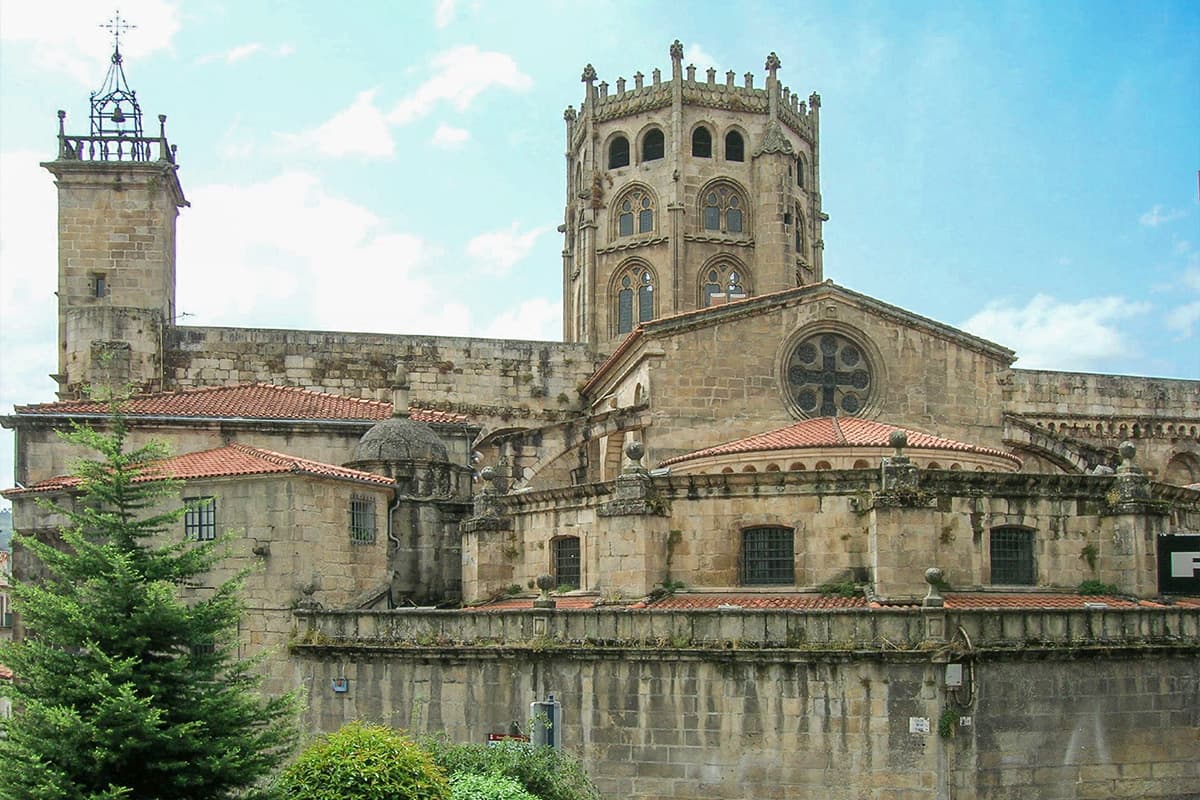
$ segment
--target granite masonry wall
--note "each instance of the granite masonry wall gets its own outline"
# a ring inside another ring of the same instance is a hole
[[[390,386],[397,362],[405,363],[411,386],[411,402],[422,407],[452,409],[480,417],[505,416],[518,420],[558,420],[578,404],[577,387],[594,369],[600,359],[583,344],[427,336],[282,330],[251,328],[181,327],[171,329],[165,357],[168,388],[181,389],[203,386],[270,382],[357,397],[390,400]]]
[[[310,689],[307,723],[312,730],[331,730],[357,717],[471,742],[526,722],[529,702],[553,692],[564,709],[560,728],[565,748],[581,757],[606,798],[739,800],[831,798],[838,800],[1015,800],[1019,798],[1194,798],[1200,775],[1200,609],[1053,611],[831,611],[812,613],[725,611],[675,613],[602,609],[593,611],[300,613],[301,636],[292,649],[293,679]],[[959,690],[946,687],[946,661],[962,665],[967,684]],[[348,692],[331,691],[335,678],[348,678]]]

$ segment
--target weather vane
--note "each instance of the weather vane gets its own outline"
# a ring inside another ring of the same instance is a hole
[[[131,25],[121,18],[119,10],[117,10],[113,18],[106,23],[97,26],[110,31],[114,37],[114,62],[119,62],[120,57],[119,50],[119,38],[121,33],[137,27],[136,25]]]

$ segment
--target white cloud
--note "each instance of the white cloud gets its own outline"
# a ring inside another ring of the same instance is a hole
[[[532,79],[520,71],[515,61],[507,54],[491,51],[483,51],[473,45],[455,48],[436,55],[432,60],[433,74],[412,93],[398,102],[391,111],[388,118],[393,123],[403,125],[428,114],[439,102],[447,102],[460,111],[466,110],[478,95],[496,85],[516,91],[525,91],[533,86]]]
[[[696,65],[699,79],[706,79],[705,70],[710,67],[716,68],[720,74],[720,64],[716,58],[708,53],[699,43],[684,46],[684,66],[690,65]],[[723,75],[718,74],[718,82],[723,82]]]
[[[53,177],[38,166],[46,153],[31,151],[11,151],[0,154],[0,267],[0,413],[7,413],[14,404],[55,400],[55,384],[48,376],[57,366],[57,305],[54,294],[57,279],[56,204]],[[13,486],[13,433],[0,428],[0,489]],[[0,500],[0,506],[7,507],[7,501]]]
[[[466,246],[466,252],[479,266],[481,272],[492,275],[503,276],[509,273],[514,265],[526,257],[536,243],[537,239],[548,231],[548,227],[535,228],[523,233],[518,231],[518,225],[515,221],[509,229],[490,232],[479,235],[469,240]]]
[[[207,185],[189,193],[193,206],[179,221],[179,309],[192,315],[184,323],[202,325],[246,325],[289,328],[466,335],[470,316],[462,304],[446,302],[430,276],[441,251],[430,242],[409,233],[391,231],[371,210],[329,193],[315,175],[292,170],[255,185]]]
[[[371,89],[359,93],[352,104],[315,128],[298,134],[280,134],[286,147],[297,152],[314,152],[333,157],[356,156],[367,158],[390,158],[394,153],[394,142],[388,122],[374,101],[376,90]]]
[[[295,48],[289,44],[283,44],[270,48],[260,42],[253,42],[234,47],[226,51],[207,54],[198,58],[197,62],[202,64],[218,61],[223,61],[228,64],[233,64],[244,60],[254,55],[262,53],[272,54],[281,57],[291,55]]]
[[[435,5],[434,19],[436,28],[443,29],[447,27],[453,20],[455,13],[456,0],[436,0]]]
[[[1181,218],[1186,216],[1186,211],[1177,209],[1164,209],[1163,206],[1156,204],[1148,211],[1142,214],[1139,218],[1139,222],[1142,226],[1154,228]]]
[[[112,35],[98,27],[108,22],[114,15],[90,0],[59,0],[55,2],[0,2],[0,41],[10,46],[18,43],[31,45],[31,58],[41,69],[68,74],[80,83],[94,88],[99,85],[108,67],[112,49]],[[121,50],[129,63],[144,59],[152,53],[169,48],[181,25],[179,8],[166,0],[126,0],[120,4],[122,20],[137,26],[121,35]]]
[[[1186,339],[1192,337],[1194,327],[1200,320],[1200,299],[1177,307],[1169,311],[1164,318],[1167,328],[1175,333],[1179,339]]]
[[[466,143],[470,138],[470,133],[465,129],[453,127],[443,123],[438,126],[431,139],[431,143],[439,147],[450,149],[459,147]]]
[[[519,339],[545,341],[557,341],[561,339],[562,329],[562,303],[544,298],[531,298],[518,306],[502,313],[489,324],[480,335],[489,338]]]
[[[1059,301],[1052,297],[1038,294],[1022,308],[996,303],[975,314],[960,326],[971,333],[1003,343],[1016,351],[1020,368],[1079,370],[1099,368],[1108,360],[1133,354],[1126,337],[1120,329],[1120,322],[1150,311],[1149,303],[1132,302],[1120,297],[1091,298],[1072,303]]]

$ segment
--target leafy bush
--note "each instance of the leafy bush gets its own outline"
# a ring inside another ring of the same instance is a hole
[[[353,722],[322,738],[305,749],[296,762],[284,770],[279,782],[279,795],[290,800],[451,800],[450,788],[444,772],[420,746],[388,727]]]
[[[576,758],[549,747],[535,746],[518,742],[502,742],[496,745],[451,743],[442,738],[430,738],[421,742],[432,755],[434,761],[450,774],[462,773],[510,778],[541,800],[600,800],[600,795]]]
[[[467,773],[459,773],[451,776],[451,800],[540,800],[538,797],[526,791],[521,784],[510,778],[498,775],[482,775]]]

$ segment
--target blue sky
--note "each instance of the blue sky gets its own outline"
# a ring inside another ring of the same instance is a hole
[[[190,207],[179,219],[178,302],[185,323],[558,339],[565,106],[581,100],[580,70],[591,61],[604,81],[669,67],[668,45],[682,39],[686,63],[763,76],[766,53],[778,52],[783,82],[799,95],[822,94],[821,177],[825,211],[825,276],[853,289],[990,338],[1019,352],[1018,367],[1200,378],[1200,6],[1193,2],[693,2],[688,4],[644,2],[347,2],[183,2],[124,0],[120,13],[138,27],[123,38],[126,72],[152,128],[164,112]],[[0,4],[0,408],[53,399],[55,232],[53,179],[36,165],[55,154],[56,109],[68,111],[68,130],[86,132],[88,95],[103,79],[112,41],[99,26],[112,14],[92,2]],[[10,475],[11,437],[0,438],[0,474]]]

